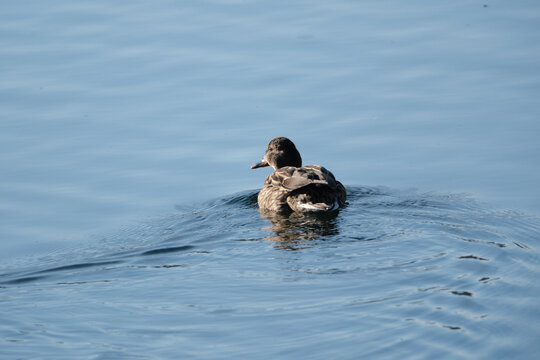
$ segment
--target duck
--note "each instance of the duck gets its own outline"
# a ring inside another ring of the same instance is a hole
[[[319,165],[310,165],[302,166],[302,158],[294,143],[286,137],[276,137],[269,142],[264,155],[261,161],[252,165],[251,169],[271,166],[275,171],[267,177],[258,195],[258,205],[261,210],[285,213],[317,213],[334,211],[344,207],[346,200],[346,189],[334,176],[329,170]]]

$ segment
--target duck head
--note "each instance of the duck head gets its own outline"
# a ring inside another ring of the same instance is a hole
[[[300,155],[293,142],[287,138],[283,137],[276,137],[270,141],[267,147],[266,152],[261,162],[258,163],[251,166],[251,169],[255,169],[260,167],[271,166],[276,170],[282,167],[288,166],[301,167],[302,165],[302,160]]]

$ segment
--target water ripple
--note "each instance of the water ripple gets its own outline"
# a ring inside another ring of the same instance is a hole
[[[0,335],[9,344],[27,340],[15,328],[29,328],[35,343],[40,343],[31,323],[42,323],[70,344],[86,343],[81,334],[94,332],[93,341],[111,344],[122,340],[135,347],[140,335],[189,339],[203,345],[208,342],[195,334],[214,328],[231,334],[228,343],[239,345],[242,341],[231,328],[257,334],[262,322],[281,348],[312,347],[328,338],[334,329],[343,334],[342,343],[356,354],[373,355],[380,340],[404,337],[421,345],[415,352],[425,358],[442,345],[451,350],[455,343],[471,352],[488,342],[491,349],[485,354],[494,354],[507,348],[493,333],[503,333],[527,353],[531,348],[531,326],[522,326],[537,318],[536,303],[540,291],[536,279],[540,275],[539,256],[535,243],[540,233],[534,218],[487,208],[467,197],[431,194],[374,187],[349,187],[349,203],[342,211],[328,216],[281,216],[257,211],[255,190],[213,200],[120,232],[70,254],[52,254],[42,264],[36,261],[0,274],[2,303],[13,310],[4,317],[9,324]],[[69,339],[62,328],[72,323],[72,313],[82,318],[94,318],[92,323],[80,322]],[[354,351],[357,336],[371,344],[361,351]],[[141,321],[159,335],[151,335],[137,324]],[[121,334],[111,331],[112,322],[121,324]],[[296,337],[298,331],[307,331],[306,337]],[[28,306],[38,307],[27,315]],[[296,339],[294,343],[287,342],[288,337]],[[84,304],[75,309],[70,304]]]

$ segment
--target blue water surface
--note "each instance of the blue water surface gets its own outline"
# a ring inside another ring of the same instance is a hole
[[[538,352],[539,245],[540,151],[540,3],[533,1],[371,1],[248,1],[236,0],[125,2],[89,1],[9,1],[3,1],[0,17],[0,357],[5,358],[263,358],[469,358],[533,358]],[[248,169],[262,157],[268,140],[285,135],[296,143],[306,164],[324,164],[349,188],[349,206],[332,218],[267,218],[258,213],[255,197],[269,171]]]
[[[187,358],[214,359],[247,358],[267,359],[390,358],[498,359],[535,357],[539,350],[537,336],[540,254],[535,246],[540,234],[538,221],[513,212],[488,210],[467,198],[393,191],[385,188],[349,187],[349,205],[338,214],[319,217],[263,217],[256,208],[256,190],[221,198],[124,231],[71,251],[32,259],[0,275],[2,358],[76,358],[154,359]]]

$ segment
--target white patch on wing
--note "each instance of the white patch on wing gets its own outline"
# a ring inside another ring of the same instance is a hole
[[[323,211],[324,209],[320,207],[316,206],[312,204],[307,204],[299,202],[298,203],[298,207],[303,209],[317,211]]]
[[[327,205],[322,203],[316,204],[309,204],[303,203],[299,201],[298,204],[298,208],[304,209],[310,211],[333,211],[339,209],[339,205],[336,200],[332,205],[331,207],[327,207]]]

